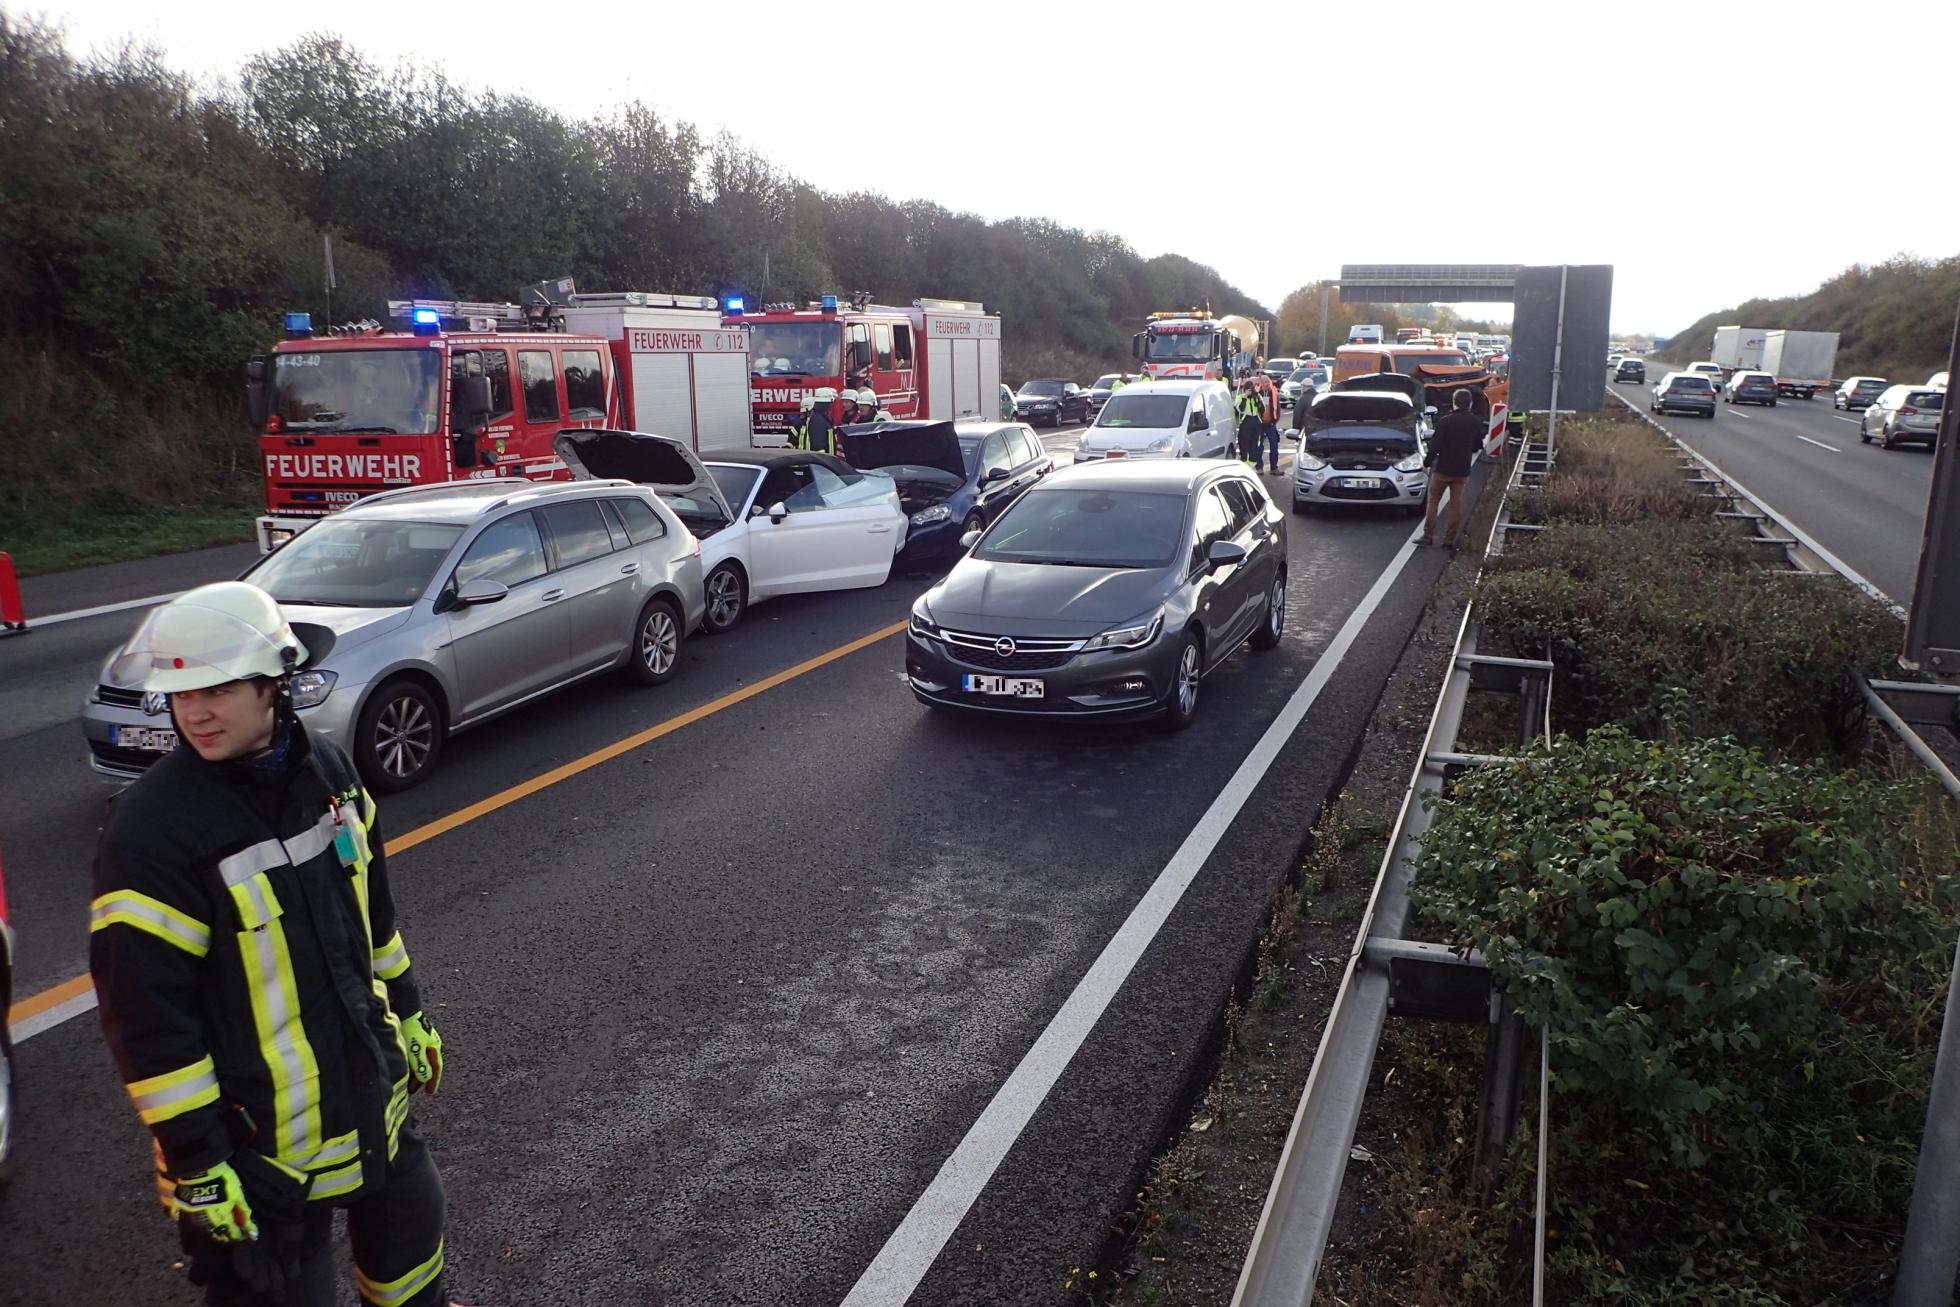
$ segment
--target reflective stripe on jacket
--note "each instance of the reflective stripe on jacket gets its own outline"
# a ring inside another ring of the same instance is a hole
[[[315,743],[293,722],[290,767],[283,780],[265,777],[238,763],[208,764],[185,744],[161,760],[116,801],[96,851],[89,952],[105,1035],[140,1118],[150,1127],[163,1169],[175,1177],[200,1172],[230,1155],[248,1133],[251,1147],[312,1178],[311,1198],[345,1200],[382,1181],[408,1110],[408,1066],[397,1017],[422,1010],[408,953],[396,925],[375,806],[343,753],[330,743]]]

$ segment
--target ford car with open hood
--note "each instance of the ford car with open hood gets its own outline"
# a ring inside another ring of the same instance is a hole
[[[1426,414],[1419,405],[1420,390],[1408,378],[1381,378],[1383,390],[1346,389],[1343,382],[1300,408],[1301,444],[1294,464],[1293,510],[1302,514],[1322,506],[1389,505],[1420,513],[1427,490],[1428,475],[1424,462],[1429,431]],[[1408,386],[1388,387],[1394,381],[1406,382]]]
[[[682,440],[653,433],[600,429],[561,431],[553,448],[578,479],[625,479],[650,487],[700,542],[705,605],[704,632],[724,632],[738,623],[749,605],[781,594],[878,586],[885,582],[908,533],[896,483],[888,476],[871,474],[825,454],[800,450],[735,448],[698,455]]]

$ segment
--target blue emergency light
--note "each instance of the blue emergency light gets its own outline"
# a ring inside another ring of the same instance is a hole
[[[741,316],[745,311],[745,297],[732,295],[725,298],[725,312],[731,316]]]
[[[287,338],[294,339],[312,337],[311,313],[292,311],[284,314],[284,328]]]
[[[833,294],[826,294],[821,297],[820,306],[822,311],[828,313],[835,313],[838,308],[838,297]]]

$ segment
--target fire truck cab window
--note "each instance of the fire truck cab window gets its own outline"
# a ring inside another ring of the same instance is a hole
[[[501,349],[486,349],[481,352],[483,374],[491,380],[492,418],[510,414],[513,410],[508,351]]]
[[[847,370],[854,373],[870,367],[872,363],[872,356],[869,326],[864,323],[852,323],[847,326],[848,338],[846,356]]]
[[[879,371],[891,371],[893,367],[893,345],[891,324],[877,322],[874,326],[874,335],[876,350],[876,365]]]
[[[563,352],[566,396],[570,420],[603,420],[606,415],[606,399],[601,356],[597,351],[568,349]]]
[[[439,350],[425,349],[349,349],[275,355],[271,403],[286,432],[299,433],[428,434],[437,431],[444,360]]]
[[[518,351],[520,381],[524,395],[527,420],[533,422],[559,421],[561,417],[554,363],[550,351]]]
[[[899,324],[894,326],[894,356],[896,368],[902,370],[910,369],[914,366],[912,346],[912,330],[909,325]]]

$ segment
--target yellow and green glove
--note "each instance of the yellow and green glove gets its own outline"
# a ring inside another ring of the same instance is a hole
[[[163,1203],[175,1221],[193,1221],[217,1243],[240,1243],[258,1239],[259,1233],[241,1180],[229,1163],[221,1162],[206,1171],[170,1181]]]
[[[434,1026],[423,1013],[418,1012],[401,1020],[400,1027],[411,1073],[415,1080],[415,1089],[425,1089],[432,1097],[439,1088],[443,1070],[442,1041]]]

